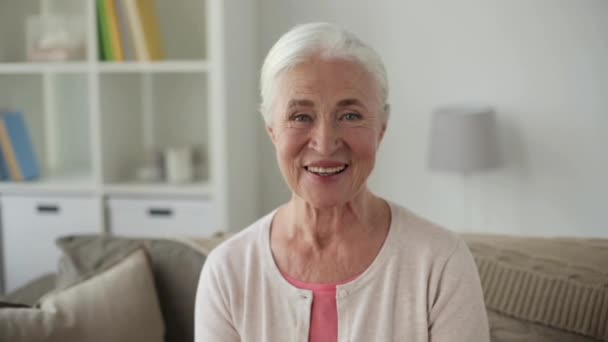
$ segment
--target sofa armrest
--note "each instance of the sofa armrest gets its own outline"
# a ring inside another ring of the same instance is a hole
[[[41,297],[55,288],[56,274],[46,274],[28,283],[5,296],[5,300],[14,303],[27,304],[25,305],[33,306]]]

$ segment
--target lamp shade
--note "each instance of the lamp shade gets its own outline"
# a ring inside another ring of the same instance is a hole
[[[428,166],[432,170],[456,172],[465,174],[501,166],[502,162],[499,149],[495,113],[491,107],[457,106],[440,108],[433,113],[431,125],[428,159]]]

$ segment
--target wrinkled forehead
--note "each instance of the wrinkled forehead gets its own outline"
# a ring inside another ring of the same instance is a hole
[[[334,58],[330,59],[318,58],[313,58],[302,62],[282,72],[277,79],[277,91],[275,95],[275,103],[281,107],[296,100],[323,101],[341,101],[347,98],[355,98],[362,102],[368,103],[377,102],[380,97],[379,87],[372,74],[357,61]]]

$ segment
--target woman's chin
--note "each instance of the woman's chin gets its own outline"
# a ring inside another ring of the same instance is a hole
[[[339,199],[334,196],[330,197],[311,196],[303,199],[307,202],[306,203],[314,208],[318,209],[333,208],[340,206],[347,202],[343,199]]]
[[[351,201],[354,196],[351,196],[350,191],[340,189],[322,188],[315,189],[309,186],[299,197],[303,199],[307,204],[315,208],[319,209],[326,208],[330,208],[342,206]]]

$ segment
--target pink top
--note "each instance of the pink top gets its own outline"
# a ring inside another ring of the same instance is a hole
[[[336,299],[336,287],[354,280],[358,275],[342,282],[332,284],[316,283],[310,283],[299,281],[289,276],[283,272],[281,272],[284,278],[292,285],[300,289],[309,290],[313,292],[313,297],[311,313],[309,336],[309,342],[338,342],[338,319]]]

